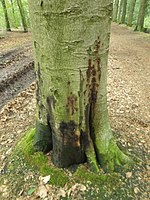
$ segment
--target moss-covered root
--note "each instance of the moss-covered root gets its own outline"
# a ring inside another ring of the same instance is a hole
[[[105,146],[104,145],[104,144],[105,143],[97,145],[97,157],[100,164],[106,172],[107,171],[111,172],[115,170],[116,170],[121,167],[127,166],[131,166],[129,165],[133,164],[133,160],[122,152],[117,145],[114,139],[112,139],[107,147]],[[101,147],[103,145],[102,149]]]
[[[45,153],[49,152],[52,148],[52,136],[51,131],[49,125],[45,125],[39,122],[38,121],[37,119],[36,124],[36,129],[35,133],[34,146],[36,150],[41,151],[44,153]]]
[[[99,169],[96,157],[95,152],[93,147],[89,147],[86,151],[86,155],[88,164],[91,171],[95,173],[98,173],[99,171]]]

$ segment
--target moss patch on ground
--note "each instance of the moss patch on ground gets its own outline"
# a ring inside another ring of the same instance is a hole
[[[31,170],[39,176],[36,177],[49,175],[51,176],[50,180],[50,184],[56,187],[64,187],[66,184],[70,187],[77,183],[80,183],[85,185],[87,189],[85,192],[85,199],[101,199],[101,196],[103,196],[103,199],[109,199],[124,196],[126,198],[128,194],[132,200],[134,196],[133,193],[133,189],[131,189],[131,184],[129,188],[125,182],[125,177],[118,173],[104,173],[102,169],[98,174],[91,172],[88,168],[86,164],[82,164],[68,169],[61,169],[54,166],[51,161],[50,155],[46,155],[41,152],[37,152],[34,148],[33,141],[34,141],[35,129],[30,129],[32,130],[27,131],[22,138],[15,147],[10,160],[14,161],[8,166],[9,171],[14,174],[17,168],[19,168],[18,174],[24,173],[22,174],[22,178],[26,172]],[[38,184],[36,183],[31,185],[31,188]],[[20,163],[24,166],[20,168]],[[26,170],[22,173],[23,168]]]
[[[34,148],[33,141],[34,141],[35,129],[33,129],[29,131],[25,133],[25,134],[18,144],[16,146],[13,152],[12,157],[16,156],[14,155],[19,155],[24,157],[24,161],[26,162],[33,167],[39,172],[41,176],[51,175],[51,183],[52,185],[61,186],[61,187],[65,185],[69,180],[63,170],[50,165],[49,162],[48,156],[43,154],[42,152],[36,152]]]
[[[32,129],[25,133],[25,134],[21,140],[19,141],[14,150],[12,156],[13,157],[16,155],[20,154],[20,156],[24,156],[26,162],[37,169],[40,173],[42,176],[51,175],[51,183],[58,186],[62,186],[66,184],[69,180],[69,179],[66,173],[66,170],[61,169],[54,166],[49,163],[49,159],[47,155],[46,155],[41,152],[36,152],[36,149],[35,151],[33,143],[34,139],[35,129]],[[89,171],[85,165],[79,165],[76,170],[72,170],[74,171],[72,174],[72,175],[75,180],[80,182],[87,181],[93,182],[94,184],[99,185],[107,181],[108,182],[110,178],[107,174],[100,173],[96,174]]]

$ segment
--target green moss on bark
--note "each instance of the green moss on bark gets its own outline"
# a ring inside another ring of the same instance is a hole
[[[38,121],[36,121],[36,132],[35,136],[34,145],[36,149],[36,150],[41,151],[45,153],[49,152],[52,148],[52,135],[51,130],[49,125],[45,125],[41,123]]]
[[[51,175],[51,179],[50,183],[53,185],[60,186],[62,187],[63,186],[68,182],[68,178],[65,174],[63,170],[50,165],[49,163],[48,156],[44,154],[41,152],[37,152],[33,145],[34,141],[35,131],[35,129],[32,129],[25,133],[25,134],[23,137],[16,146],[13,152],[12,157],[12,158],[17,156],[16,155],[20,157],[22,156],[25,158],[25,162],[29,162],[27,163],[36,169],[34,170],[38,170],[42,176]],[[10,167],[13,168],[13,166]],[[18,164],[19,166],[19,161]]]

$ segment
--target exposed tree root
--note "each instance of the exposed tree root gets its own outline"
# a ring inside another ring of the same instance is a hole
[[[117,169],[126,165],[129,165],[134,162],[133,161],[132,159],[120,150],[116,143],[114,139],[111,139],[108,146],[105,146],[104,142],[103,144],[103,148],[101,148],[101,144],[97,145],[96,144],[96,148],[97,158],[99,163],[105,171],[107,171],[111,172],[117,170]]]

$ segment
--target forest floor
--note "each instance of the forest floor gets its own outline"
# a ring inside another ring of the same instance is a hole
[[[35,88],[33,66],[33,62],[31,42],[31,33],[26,33],[16,32],[8,33],[6,37],[0,40],[0,49],[3,49],[0,53],[0,143],[0,167],[1,173],[0,186],[0,199],[38,199],[70,199],[111,199],[115,200],[124,199],[136,199],[147,200],[150,198],[148,189],[150,178],[150,164],[149,160],[150,146],[149,140],[150,128],[150,35],[144,33],[134,32],[130,29],[120,25],[112,24],[110,49],[109,60],[108,83],[108,106],[111,125],[115,133],[117,140],[119,146],[138,158],[139,162],[130,171],[121,174],[119,189],[116,183],[110,188],[105,185],[100,186],[96,185],[89,188],[89,182],[79,183],[74,183],[75,185],[67,189],[67,185],[60,187],[51,186],[51,184],[41,185],[41,177],[40,173],[27,165],[21,160],[18,167],[13,173],[8,172],[9,159],[14,147],[29,127],[34,127],[35,121]],[[99,191],[98,187],[105,192]],[[71,171],[68,176],[72,176]]]

